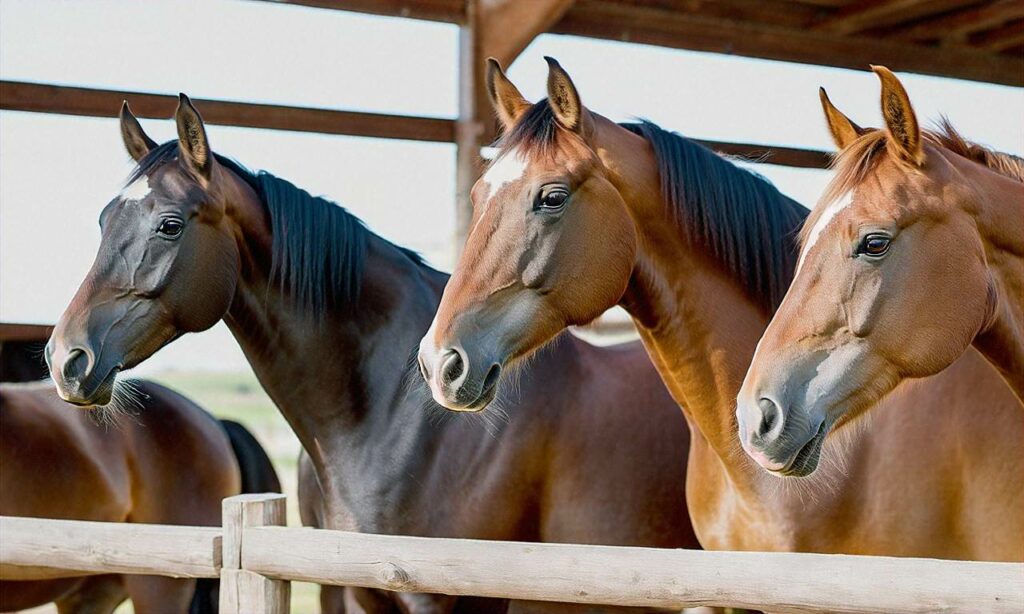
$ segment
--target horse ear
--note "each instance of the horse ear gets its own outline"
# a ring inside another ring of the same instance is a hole
[[[120,126],[123,142],[128,153],[137,163],[153,149],[157,147],[157,143],[146,134],[138,121],[129,108],[127,101],[123,101],[120,113]]]
[[[832,104],[824,88],[819,88],[819,96],[826,118],[829,130],[835,144],[839,150],[843,149],[867,131],[856,124]]]
[[[544,56],[549,66],[549,72],[547,85],[548,89],[548,102],[557,120],[563,127],[576,132],[582,132],[584,120],[584,110],[578,93],[570,77],[554,58]]]
[[[179,138],[179,154],[182,161],[199,179],[208,180],[212,166],[212,156],[202,118],[189,99],[185,94],[181,93],[175,116]]]
[[[488,58],[487,62],[486,83],[487,90],[490,100],[503,127],[506,131],[512,128],[525,111],[530,107],[530,103],[521,94],[514,84],[507,78],[496,58]]]
[[[917,165],[923,164],[924,156],[919,125],[906,91],[896,76],[888,69],[882,66],[871,66],[872,70],[879,76],[882,85],[881,100],[883,114],[886,124],[890,143],[895,146],[898,155]]]

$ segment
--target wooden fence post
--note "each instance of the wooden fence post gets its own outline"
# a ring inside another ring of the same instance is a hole
[[[220,613],[225,614],[289,614],[290,604],[290,582],[270,579],[259,574],[245,570],[242,566],[243,532],[245,527],[268,526],[282,526],[286,524],[286,498],[284,494],[268,493],[240,495],[224,499],[222,506],[223,521],[222,566],[220,580]]]

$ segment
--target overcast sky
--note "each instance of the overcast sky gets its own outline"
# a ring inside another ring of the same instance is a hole
[[[0,78],[172,94],[182,91],[197,97],[444,117],[455,117],[457,29],[451,25],[258,2],[168,0],[63,2],[52,0],[3,0],[0,4]],[[556,56],[571,74],[587,107],[619,121],[641,116],[692,137],[831,149],[817,98],[817,87],[823,84],[836,104],[862,126],[879,124],[878,81],[872,73],[766,61],[546,34],[536,40],[508,71],[527,98],[542,98],[547,70],[542,55]],[[0,321],[55,322],[89,267],[99,241],[97,217],[130,169],[115,120],[0,111]],[[382,235],[425,253],[439,268],[450,269],[454,220],[454,146],[211,126],[208,130],[213,148],[253,168],[266,169],[346,206]],[[901,75],[922,122],[947,115],[966,136],[1002,150],[1024,155],[1024,89],[907,74]],[[169,368],[239,369],[246,363],[221,324],[213,331],[180,339],[139,370],[145,372]],[[797,200],[812,205],[828,177],[826,172],[758,165],[756,169]],[[173,137],[171,121],[142,120],[145,128],[158,142]]]

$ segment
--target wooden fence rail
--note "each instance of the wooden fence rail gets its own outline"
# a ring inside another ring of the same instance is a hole
[[[0,579],[52,578],[56,570],[160,574],[172,576],[222,577],[221,610],[224,614],[287,613],[290,580],[394,590],[600,604],[678,608],[706,605],[737,606],[776,612],[1024,612],[1024,564],[952,561],[931,559],[783,553],[723,552],[406,537],[282,527],[284,503],[283,495],[246,495],[225,500],[224,528],[170,527],[0,517]]]

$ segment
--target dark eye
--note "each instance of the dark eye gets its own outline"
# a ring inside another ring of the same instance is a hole
[[[543,210],[552,211],[556,211],[563,208],[569,197],[569,193],[567,189],[560,186],[543,189],[538,200],[538,207]]]
[[[157,229],[157,232],[162,235],[169,238],[176,238],[182,233],[184,225],[182,221],[174,218],[167,218],[161,221]]]
[[[869,234],[863,238],[857,249],[857,254],[866,255],[876,257],[884,255],[888,250],[891,243],[891,238],[883,234]]]

